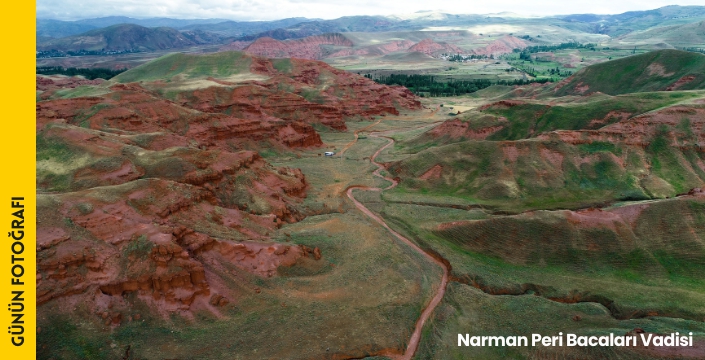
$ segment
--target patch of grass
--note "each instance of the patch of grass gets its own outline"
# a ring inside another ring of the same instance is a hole
[[[578,147],[581,151],[590,154],[601,152],[609,152],[619,156],[622,154],[621,148],[617,147],[615,144],[608,142],[595,141],[590,143],[584,144],[579,144]]]
[[[58,138],[50,137],[48,138],[42,134],[38,134],[36,137],[36,161],[49,160],[54,160],[61,163],[66,163],[71,161],[75,157],[79,155],[80,150],[63,141]]]
[[[293,66],[290,59],[286,58],[284,59],[273,59],[272,62],[274,68],[278,71],[282,73],[286,74],[290,73],[293,69]]]
[[[37,357],[47,359],[51,358],[60,359],[113,359],[116,354],[111,354],[110,347],[100,333],[85,331],[82,326],[75,324],[67,315],[51,315],[47,320],[41,322],[43,326],[42,331],[37,337]]]
[[[107,87],[82,85],[75,88],[65,89],[60,89],[55,92],[52,96],[52,98],[57,98],[67,99],[79,97],[85,97],[98,96],[106,94],[110,91]]]
[[[146,260],[151,253],[151,252],[155,244],[147,239],[146,235],[141,235],[135,240],[129,242],[127,246],[123,250],[124,256],[130,258],[128,257],[132,256],[139,260]]]
[[[301,96],[309,102],[320,104],[324,104],[326,103],[326,99],[325,98],[321,93],[321,92],[315,89],[303,89],[301,92]]]

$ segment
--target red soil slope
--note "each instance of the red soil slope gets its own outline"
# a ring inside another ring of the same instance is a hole
[[[129,305],[122,302],[122,295],[134,293],[160,311],[190,310],[196,300],[197,308],[208,309],[210,296],[217,293],[219,305],[232,301],[237,295],[206,274],[204,263],[210,261],[225,266],[229,265],[260,276],[275,276],[277,267],[291,265],[300,257],[308,255],[306,249],[266,242],[268,232],[286,222],[295,222],[304,217],[294,209],[306,194],[307,182],[299,169],[273,168],[253,151],[228,152],[227,134],[205,131],[206,139],[217,142],[209,149],[195,147],[193,141],[206,126],[196,122],[183,134],[172,132],[179,111],[186,111],[176,105],[164,106],[161,119],[151,119],[136,111],[143,103],[144,90],[134,89],[111,94],[133,102],[133,108],[107,107],[108,111],[90,118],[86,127],[75,126],[76,115],[71,116],[71,109],[57,107],[47,108],[39,103],[38,137],[46,144],[39,147],[38,189],[49,192],[41,196],[38,211],[38,300],[41,305],[55,299],[60,304],[79,300],[99,311],[129,312]],[[60,161],[58,156],[45,156],[50,151],[62,151],[66,157],[64,170],[43,167]],[[84,165],[71,166],[74,160],[89,158]],[[115,326],[121,319],[111,317],[110,322]],[[63,118],[46,118],[50,113]],[[58,181],[57,176],[65,176],[68,180]],[[96,97],[93,102],[107,101]]]
[[[511,53],[515,49],[522,49],[526,47],[526,43],[522,40],[513,36],[507,35],[483,47],[477,49],[473,49],[472,52],[473,54],[482,55],[496,55],[500,54]]]
[[[85,85],[98,85],[104,82],[105,80],[98,78],[99,79],[90,80],[80,77],[53,76],[49,75],[37,75],[36,80],[36,90],[43,91],[54,90],[62,88],[73,88]]]
[[[466,51],[454,45],[446,43],[440,43],[436,42],[429,38],[423,40],[416,44],[410,47],[407,51],[410,52],[420,52],[429,55],[444,53],[451,53],[455,54],[460,53],[466,53]]]
[[[301,205],[309,185],[299,169],[273,167],[251,149],[313,147],[323,145],[311,123],[319,123],[343,130],[346,118],[371,116],[421,107],[409,90],[381,85],[363,77],[332,68],[320,62],[292,59],[286,73],[276,70],[269,59],[253,57],[250,72],[266,76],[267,80],[233,83],[219,79],[210,79],[219,86],[178,91],[165,98],[166,81],[118,84],[103,88],[104,95],[63,99],[54,97],[57,90],[83,82],[76,80],[49,81],[39,78],[45,100],[37,102],[37,185],[40,192],[38,210],[38,300],[41,305],[69,309],[76,301],[90,306],[106,325],[116,326],[135,312],[125,297],[135,295],[164,317],[175,310],[186,316],[203,309],[218,316],[218,307],[236,303],[243,289],[225,285],[230,282],[243,283],[232,274],[243,271],[262,277],[276,276],[278,267],[292,265],[302,256],[317,260],[326,256],[318,249],[270,242],[269,233],[286,222],[296,222],[307,216]]]
[[[346,49],[340,50],[325,57],[328,58],[339,57],[355,55],[360,56],[368,56],[383,55],[395,52],[405,51],[415,44],[415,43],[409,40],[400,40],[378,45],[372,45],[354,49]]]
[[[458,139],[462,138],[469,139],[481,140],[486,138],[497,131],[501,130],[504,126],[498,125],[488,126],[476,129],[472,129],[469,122],[465,122],[457,119],[453,119],[444,122],[427,133],[429,135],[434,138],[447,137],[451,139]]]
[[[398,109],[420,109],[420,104],[409,90],[402,87],[381,85],[369,79],[333,68],[324,63],[297,59],[291,59],[292,70],[285,75],[275,70],[270,61],[259,58],[252,64],[252,71],[271,77],[268,81],[244,84],[236,88],[214,87],[182,93],[177,97],[186,106],[208,113],[225,112],[248,118],[263,119],[259,112],[288,121],[318,122],[339,130],[346,130],[344,118],[355,116],[368,117],[389,113],[398,115]],[[284,92],[279,89],[285,86],[292,88],[292,92]]]
[[[311,59],[316,60],[321,59],[325,56],[323,45],[328,45],[352,47],[354,43],[340,34],[323,35],[311,36],[301,39],[294,40],[280,41],[267,37],[260,38],[243,48],[244,51],[255,55],[273,58],[294,58]],[[242,44],[234,43],[224,48],[228,50],[236,50]]]

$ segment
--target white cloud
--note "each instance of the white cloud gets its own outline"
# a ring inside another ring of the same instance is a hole
[[[577,14],[581,13],[614,14],[635,10],[646,10],[674,4],[668,0],[596,0],[576,2],[568,1],[530,1],[522,0],[464,1],[436,0],[432,2],[416,0],[364,0],[360,1],[340,0],[146,0],[37,0],[37,17],[67,20],[108,16],[127,16],[140,18],[153,17],[166,17],[187,19],[202,18],[222,18],[236,20],[272,20],[293,17],[322,18],[329,19],[353,15],[386,15],[410,13],[422,10],[429,10],[429,5],[444,12],[459,14],[484,14],[510,11],[516,13],[531,15]],[[703,5],[703,0],[679,0],[677,5]]]

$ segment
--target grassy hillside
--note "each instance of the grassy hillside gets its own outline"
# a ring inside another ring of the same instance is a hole
[[[662,357],[643,354],[632,356],[617,348],[544,349],[541,357],[532,356],[538,349],[495,347],[469,349],[450,345],[446,339],[459,333],[517,335],[566,331],[588,334],[616,332],[624,333],[638,326],[649,332],[703,331],[701,319],[705,311],[702,305],[705,294],[700,270],[705,262],[705,254],[701,239],[705,234],[705,218],[702,214],[704,203],[702,198],[682,198],[630,204],[578,212],[562,211],[539,211],[511,216],[492,215],[480,209],[465,210],[456,208],[391,202],[388,195],[382,195],[382,199],[367,200],[397,230],[416,241],[422,247],[434,251],[449,262],[457,282],[450,283],[442,306],[437,309],[419,351],[423,358],[466,358],[467,354],[484,359],[531,358],[583,359],[592,358],[649,359]],[[455,293],[462,288],[463,294]],[[689,320],[668,318],[681,317]]]
[[[434,139],[428,134],[400,144],[395,150],[400,153],[414,154],[392,164],[388,169],[391,174],[401,178],[400,186],[388,193],[411,201],[438,202],[451,197],[498,210],[516,212],[527,209],[579,208],[614,201],[670,197],[705,185],[705,173],[702,168],[705,155],[696,145],[702,126],[700,119],[703,110],[698,106],[675,106],[596,130],[556,132],[536,138],[506,141],[512,134],[541,125],[543,117],[534,123],[529,123],[533,114],[541,113],[541,105],[528,104],[506,116],[511,120],[502,122],[506,127],[487,138],[501,141],[478,140],[459,138],[451,139],[455,144],[437,146],[449,140],[442,136]],[[564,111],[555,114],[554,119],[568,118]],[[474,121],[493,121],[489,115]],[[632,133],[622,131],[635,128],[641,129]]]
[[[540,211],[512,216],[490,215],[480,210],[441,209],[428,206],[400,204],[388,204],[381,208],[382,215],[424,246],[433,248],[451,262],[453,274],[462,282],[482,288],[486,293],[519,295],[531,291],[548,298],[572,297],[579,301],[593,301],[608,306],[614,316],[620,318],[638,317],[633,311],[648,309],[697,318],[693,313],[704,314],[705,308],[693,301],[705,295],[700,270],[705,262],[705,249],[700,241],[705,234],[705,218],[702,214],[704,199],[689,198],[637,203],[604,209],[578,212],[560,211]],[[693,290],[692,296],[679,305],[656,291],[646,296],[639,287],[659,287],[669,285],[684,291]],[[597,274],[606,282],[595,282],[590,278]],[[684,309],[695,304],[692,314]],[[613,287],[611,283],[621,283],[624,287]],[[611,307],[607,298],[616,303]],[[636,214],[632,219],[629,214]]]
[[[38,50],[77,51],[81,50],[98,51],[118,51],[131,50],[150,51],[177,48],[217,42],[221,40],[220,36],[202,31],[180,32],[172,28],[165,27],[149,28],[133,24],[120,24],[97,29],[80,34],[46,42],[38,46]]]
[[[685,152],[675,149],[668,149],[662,154],[609,143],[598,142],[576,146],[548,141],[530,141],[504,143],[484,141],[469,141],[428,149],[392,165],[389,170],[393,175],[403,178],[400,187],[391,192],[405,197],[436,198],[455,197],[474,203],[504,211],[517,212],[525,209],[580,208],[615,200],[642,199],[671,196],[702,185],[705,181],[705,174],[695,168],[696,164],[703,161],[703,155],[692,151]],[[435,166],[439,175],[434,178],[423,175],[433,172]],[[648,166],[655,163],[659,166],[649,175]]]
[[[666,43],[676,47],[703,47],[705,44],[705,20],[700,22],[690,23],[681,25],[665,26],[649,29],[645,31],[632,33],[619,40],[624,42],[653,44],[662,43]]]
[[[492,296],[465,284],[450,282],[443,303],[434,313],[433,318],[423,336],[418,352],[418,359],[455,359],[478,358],[490,360],[519,359],[615,359],[632,360],[665,359],[657,353],[653,354],[637,351],[624,347],[491,347],[464,347],[448,340],[457,338],[458,334],[487,334],[507,336],[523,336],[534,333],[546,334],[573,333],[583,336],[607,336],[611,333],[624,334],[636,328],[641,328],[654,333],[667,333],[678,331],[682,333],[704,331],[705,327],[702,322],[659,317],[625,320],[614,319],[602,305],[591,302],[569,304],[551,301],[538,296]],[[656,288],[653,292],[663,290]],[[582,321],[572,320],[578,318]]]
[[[677,50],[660,50],[610,61],[586,67],[574,75],[567,84],[558,88],[555,95],[583,94],[598,92],[614,95],[637,92],[654,91],[662,91],[667,89],[683,78],[683,83],[675,87],[679,90],[705,89],[705,55]]]
[[[204,55],[196,55],[177,53],[166,55],[150,62],[129,70],[113,78],[116,81],[122,83],[140,81],[146,81],[162,79],[169,79],[177,75],[184,75],[190,78],[214,76],[212,77],[225,77],[245,72],[249,69],[251,58],[242,52],[231,51],[233,52],[222,52]]]
[[[703,92],[693,92],[675,91],[673,92],[655,92],[628,94],[615,96],[603,95],[595,95],[564,102],[534,102],[514,100],[501,100],[480,108],[467,111],[455,117],[455,121],[475,132],[491,129],[486,139],[495,141],[527,139],[549,131],[562,130],[595,130],[613,123],[655,110],[703,96]],[[441,130],[447,127],[442,126],[437,133],[428,133],[399,142],[396,148],[409,153],[415,153],[432,145],[441,145],[468,140],[467,134],[462,134]],[[504,95],[505,87],[492,87],[477,92],[485,96]]]
[[[528,103],[510,107],[494,106],[485,109],[482,113],[505,117],[508,122],[507,126],[488,138],[492,140],[515,140],[527,138],[540,133],[555,130],[584,130],[595,129],[620,120],[622,116],[630,117],[695,97],[696,94],[685,92],[652,92],[648,93],[629,94],[612,97],[601,98],[591,101],[559,104],[554,106]]]

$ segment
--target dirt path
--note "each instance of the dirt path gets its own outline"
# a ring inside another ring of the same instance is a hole
[[[393,145],[395,140],[384,137],[390,141],[384,146],[377,150],[371,158],[371,162],[378,167],[373,174],[392,183],[391,185],[383,189],[360,186],[353,186],[347,189],[347,195],[359,210],[384,227],[392,234],[410,247],[441,267],[443,271],[441,282],[435,294],[430,303],[426,306],[417,322],[407,347],[403,355],[394,357],[395,359],[408,360],[412,358],[416,351],[420,340],[423,327],[425,323],[444,296],[448,281],[449,271],[447,266],[424,251],[410,240],[390,228],[384,220],[376,215],[354,198],[353,191],[357,189],[371,191],[381,191],[391,189],[398,185],[397,181],[391,178],[385,177],[379,173],[384,167],[375,161],[376,157],[385,149]],[[381,136],[371,135],[370,136],[379,138]]]
[[[357,142],[359,135],[360,132],[365,131],[379,124],[382,120],[381,117],[379,120],[374,123],[357,130],[354,131],[354,139],[344,146],[339,155],[342,159],[342,157],[346,150],[347,150]]]
[[[352,146],[356,143],[359,137],[359,133],[362,132],[367,131],[371,128],[381,123],[382,119],[381,117],[379,120],[372,124],[366,126],[360,129],[354,131],[353,136],[354,134],[354,139],[352,140],[343,147],[339,153],[339,155],[342,159],[343,154]],[[437,109],[432,110],[429,116],[430,117],[434,116],[440,109],[440,107],[435,108]],[[443,121],[436,121],[436,122],[418,127],[419,128],[435,125]],[[388,130],[387,132],[392,132],[397,130]]]

